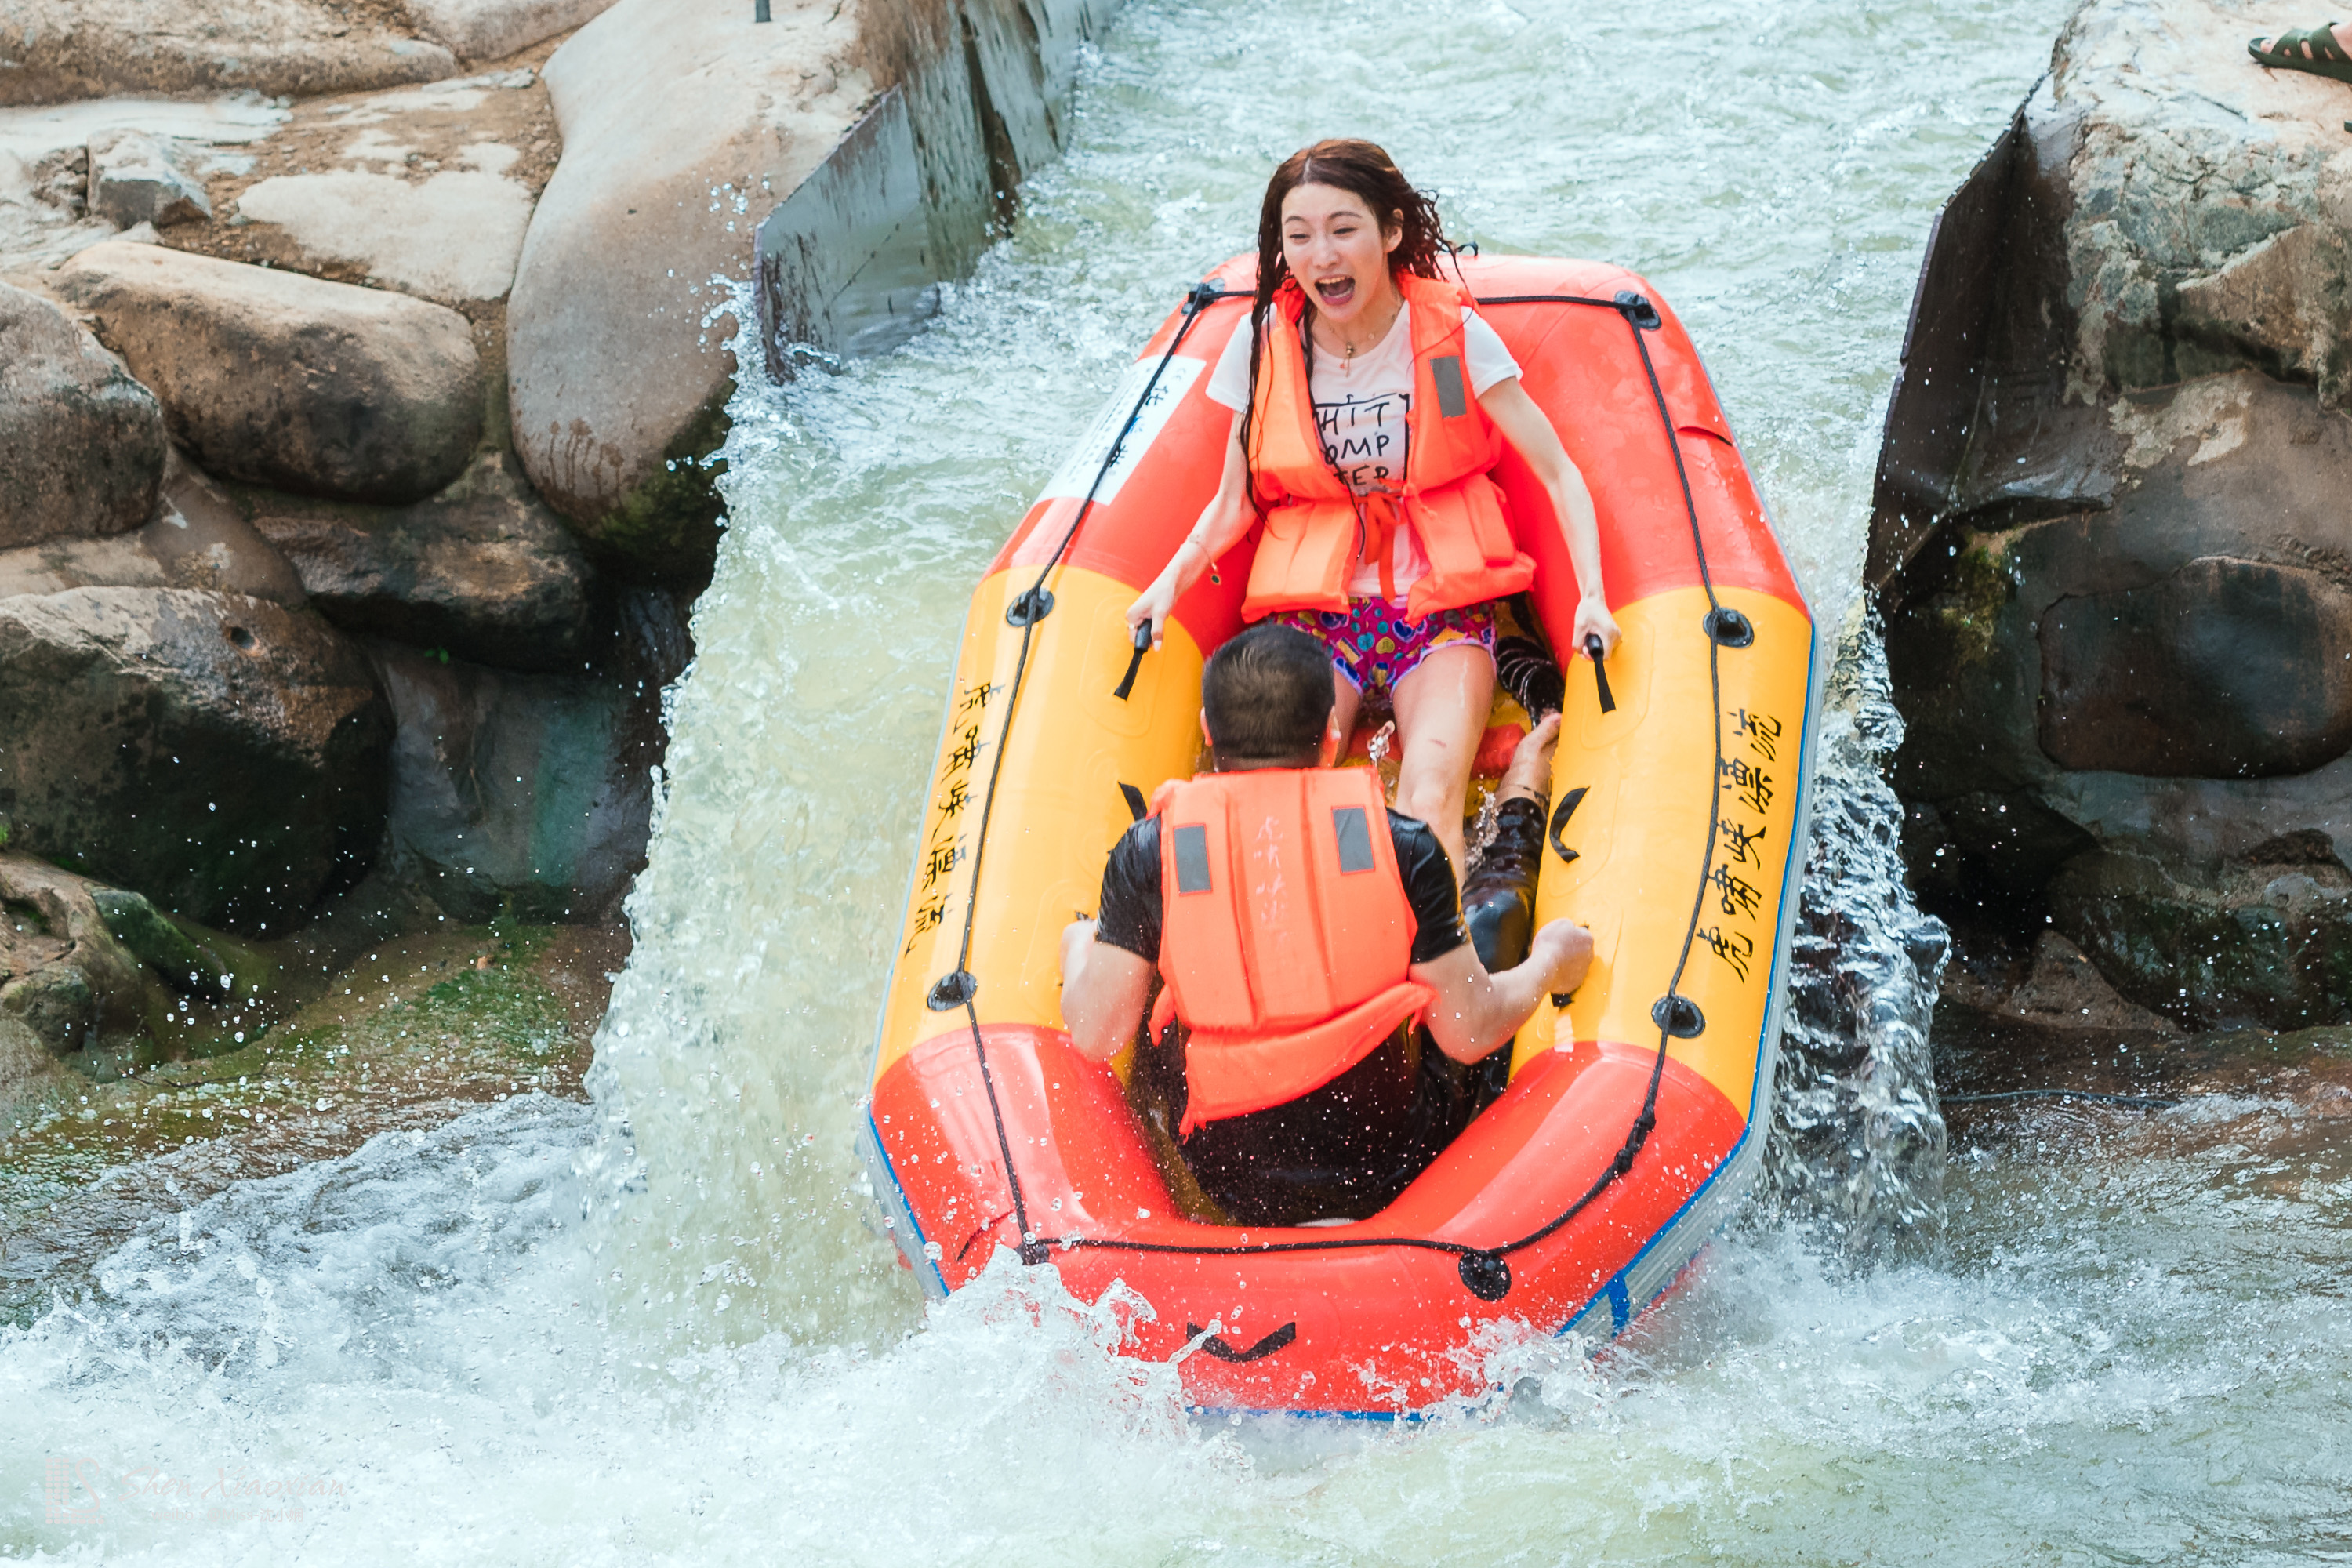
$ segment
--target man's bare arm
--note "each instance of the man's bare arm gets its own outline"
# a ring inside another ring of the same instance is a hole
[[[1154,966],[1147,960],[1123,948],[1096,940],[1096,921],[1083,919],[1066,926],[1062,940],[1062,1014],[1075,1047],[1092,1061],[1106,1062],[1133,1039],[1141,1022]]]
[[[1572,992],[1589,972],[1594,947],[1590,931],[1571,921],[1556,920],[1536,931],[1527,961],[1509,970],[1490,976],[1467,942],[1439,960],[1412,966],[1411,976],[1438,993],[1426,1019],[1431,1034],[1446,1055],[1464,1063],[1477,1062],[1514,1037],[1548,994]]]

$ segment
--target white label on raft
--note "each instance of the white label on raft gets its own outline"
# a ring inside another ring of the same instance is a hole
[[[1068,458],[1048,483],[1038,499],[1085,499],[1116,441],[1118,448],[1094,495],[1098,504],[1112,501],[1204,369],[1204,362],[1182,354],[1168,361],[1139,413],[1136,407],[1161,359],[1156,353],[1131,364]],[[1131,412],[1135,414],[1134,426],[1119,440]]]

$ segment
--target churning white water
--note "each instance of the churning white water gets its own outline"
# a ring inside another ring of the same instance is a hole
[[[695,623],[698,660],[674,694],[666,805],[631,910],[638,944],[600,1038],[594,1108],[528,1097],[163,1215],[98,1269],[97,1287],[0,1342],[0,1552],[49,1559],[950,1563],[2306,1561],[2352,1556],[2351,1155],[2292,1108],[2231,1101],[2026,1121],[1953,1158],[1944,1249],[1857,1275],[1768,1220],[1717,1245],[1685,1287],[1598,1360],[1564,1342],[1496,1346],[1515,1397],[1412,1427],[1206,1422],[1182,1411],[1171,1373],[1112,1356],[1128,1303],[1073,1304],[1048,1270],[1009,1268],[929,1310],[866,1221],[850,1142],[944,685],[969,584],[1149,329],[1189,282],[1244,242],[1265,170],[1301,142],[1343,132],[1379,138],[1482,247],[1618,258],[1652,277],[1696,336],[1826,628],[1852,611],[1878,420],[1927,222],[2040,70],[2064,0],[1871,8],[1778,0],[1709,14],[1451,0],[1133,0],[1085,75],[1071,156],[1025,192],[1023,220],[916,340],[887,357],[740,396],[729,455],[732,527]]]

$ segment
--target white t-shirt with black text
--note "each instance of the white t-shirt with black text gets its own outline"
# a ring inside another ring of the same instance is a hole
[[[1379,342],[1350,360],[1318,348],[1311,356],[1309,393],[1326,458],[1343,482],[1358,494],[1402,486],[1410,439],[1409,414],[1413,388],[1409,303]],[[1520,368],[1491,325],[1465,307],[1464,366],[1474,397],[1520,374]],[[1248,405],[1249,333],[1245,326],[1232,335],[1210,375],[1204,393],[1212,400],[1238,413]],[[1398,529],[1391,546],[1391,579],[1399,598],[1430,569],[1427,560],[1410,529]],[[1379,563],[1358,560],[1347,588],[1353,597],[1377,597],[1381,592]]]

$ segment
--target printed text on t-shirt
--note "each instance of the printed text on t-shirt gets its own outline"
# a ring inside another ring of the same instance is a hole
[[[1408,459],[1410,393],[1398,392],[1360,399],[1313,405],[1325,458],[1345,485],[1360,495],[1380,488],[1401,488]]]

